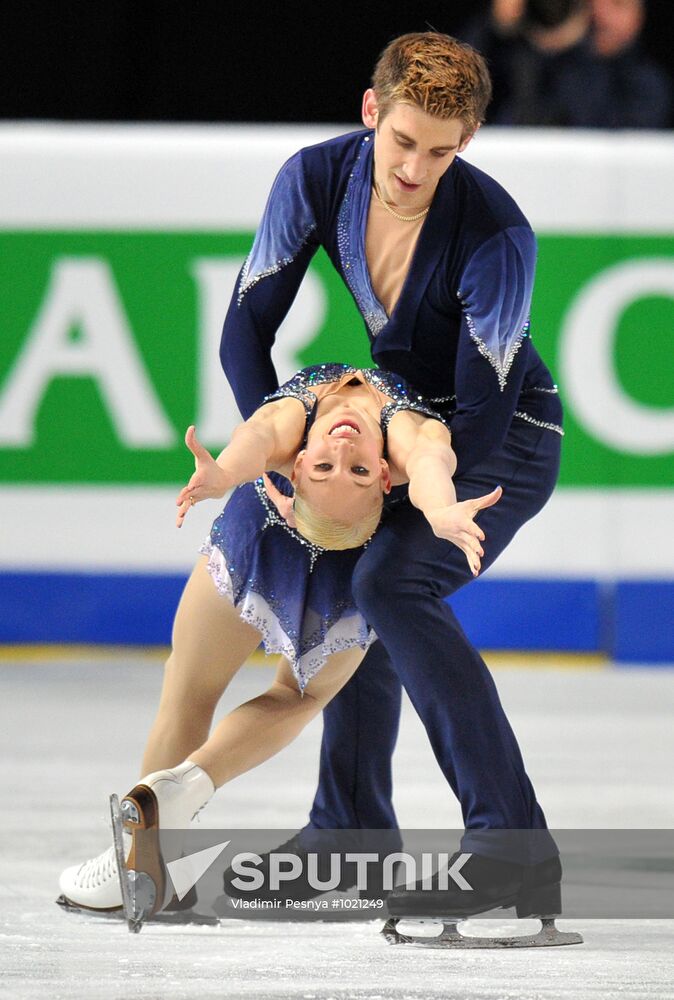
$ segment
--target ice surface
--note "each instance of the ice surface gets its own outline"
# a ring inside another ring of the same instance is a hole
[[[255,997],[264,1000],[440,1000],[590,1000],[594,998],[674,998],[674,921],[558,921],[561,928],[582,931],[586,944],[567,948],[497,952],[442,952],[387,945],[378,933],[382,921],[349,924],[230,921],[218,927],[147,926],[135,937],[119,924],[63,913],[54,903],[61,869],[96,854],[109,843],[107,800],[110,791],[124,792],[135,779],[145,734],[152,718],[161,681],[161,665],[156,659],[114,656],[86,661],[4,663],[0,668],[0,745],[3,762],[0,878],[4,899],[0,929],[0,996],[19,1000],[137,998]],[[494,674],[551,827],[674,827],[674,787],[670,776],[674,754],[674,670],[615,670],[525,669],[514,660]],[[298,828],[304,824],[315,784],[321,727],[316,720],[291,747],[261,768],[224,787],[201,817],[207,826]],[[420,724],[406,702],[396,761],[396,806],[402,827],[460,826],[460,814],[437,769]],[[261,691],[269,682],[268,668],[251,668],[241,672],[223,701],[223,711]],[[515,922],[473,921],[466,929],[476,933],[513,933]],[[519,930],[534,930],[536,922],[520,922]]]

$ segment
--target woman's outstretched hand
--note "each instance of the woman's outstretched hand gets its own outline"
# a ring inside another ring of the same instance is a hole
[[[178,509],[176,521],[177,527],[181,527],[187,513],[192,505],[202,500],[223,497],[232,484],[224,470],[217,463],[208,450],[201,445],[196,436],[195,428],[192,424],[188,429],[185,436],[185,444],[195,457],[195,471],[188,483],[179,493],[176,502]]]
[[[496,504],[502,495],[502,489],[499,485],[490,493],[481,497],[460,502],[428,512],[426,516],[436,536],[450,541],[461,549],[465,554],[472,573],[477,576],[481,567],[481,558],[485,555],[481,544],[485,539],[485,534],[474,521],[475,516],[482,510]]]

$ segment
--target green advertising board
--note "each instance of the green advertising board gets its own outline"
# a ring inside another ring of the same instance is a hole
[[[186,470],[183,432],[202,412],[205,301],[219,275],[232,277],[251,244],[252,232],[35,232],[6,230],[0,234],[0,293],[3,304],[3,335],[0,339],[0,478],[6,483],[103,484],[167,484],[182,481]],[[566,433],[561,484],[569,486],[662,486],[674,483],[674,349],[674,236],[541,235],[532,327],[535,344],[559,381],[566,408]],[[324,306],[315,325],[295,351],[297,366],[333,359],[366,365],[370,359],[363,325],[350,297],[325,255],[318,253],[310,273],[323,291]],[[608,383],[623,411],[624,435],[605,412]],[[612,313],[601,303],[624,287],[627,294]],[[211,330],[206,363],[221,377]]]

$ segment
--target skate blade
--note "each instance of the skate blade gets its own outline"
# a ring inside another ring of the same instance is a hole
[[[164,910],[147,919],[147,922],[172,925],[184,925],[217,926],[221,922],[218,917],[199,913],[192,910],[175,911],[171,910]],[[64,895],[60,895],[54,902],[65,912],[97,920],[119,922],[126,920],[123,907],[112,907],[108,909],[90,908],[77,904],[70,900]]]
[[[547,947],[584,943],[580,933],[560,931],[556,926],[554,918],[541,918],[541,929],[535,934],[500,937],[473,937],[462,934],[457,927],[457,922],[444,921],[441,933],[434,937],[419,937],[401,933],[397,928],[401,920],[397,918],[389,918],[381,931],[388,944],[409,944],[419,947],[457,949],[493,949]]]
[[[118,906],[107,908],[91,908],[75,903],[62,893],[54,902],[66,912],[76,913],[84,915],[99,916],[105,919],[119,919],[123,917],[123,907]]]
[[[124,856],[123,829],[124,819],[117,794],[110,795],[110,805],[115,853],[119,875],[123,912],[130,932],[137,933],[141,930],[143,923],[153,914],[157,897],[157,890],[153,881],[146,873],[127,868]]]

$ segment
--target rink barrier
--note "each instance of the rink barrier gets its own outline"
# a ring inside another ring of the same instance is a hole
[[[456,594],[450,602],[469,638],[482,649],[600,653],[620,663],[674,663],[674,583],[667,581],[632,580],[607,583],[576,579],[497,579],[480,580]],[[186,579],[183,574],[147,574],[31,573],[7,572],[0,574],[3,613],[0,617],[0,643],[61,643],[152,646],[169,644],[173,617]]]
[[[206,504],[179,533],[174,528],[174,494],[191,464],[183,446],[183,430],[194,421],[204,444],[218,452],[240,418],[217,357],[223,318],[278,168],[296,150],[347,130],[348,126],[293,127],[112,125],[22,122],[0,125],[0,232],[4,334],[0,343],[0,498],[4,527],[0,565],[5,637],[21,642],[166,643],[178,591],[211,524]],[[504,185],[524,210],[538,236],[539,252],[532,313],[534,341],[557,381],[566,416],[560,484],[547,507],[518,534],[485,578],[456,597],[457,614],[473,639],[485,648],[606,652],[625,662],[674,662],[672,587],[674,583],[674,401],[667,376],[674,295],[674,134],[485,128],[463,155]],[[274,366],[282,381],[304,364],[328,359],[369,365],[368,341],[353,301],[323,250],[316,254],[274,345]],[[166,364],[179,344],[180,365]],[[635,525],[648,525],[647,544]]]

